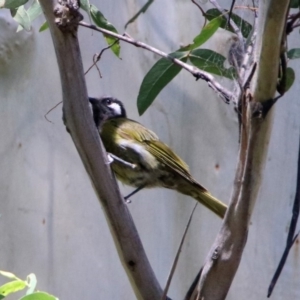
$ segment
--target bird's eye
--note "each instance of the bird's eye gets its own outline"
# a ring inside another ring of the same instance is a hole
[[[106,101],[106,105],[108,105],[112,104],[112,103],[111,99],[107,98]]]

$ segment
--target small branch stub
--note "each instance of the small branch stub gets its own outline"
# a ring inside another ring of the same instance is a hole
[[[78,24],[82,19],[83,21],[83,17],[79,11],[79,5],[77,0],[61,0],[56,6],[54,10],[55,20],[56,25],[62,30],[64,31],[77,32]]]
[[[219,258],[220,254],[220,249],[218,246],[214,251],[212,257],[210,258],[214,261],[215,261]]]

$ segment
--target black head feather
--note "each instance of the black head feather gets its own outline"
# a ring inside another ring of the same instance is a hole
[[[102,122],[109,119],[114,118],[126,118],[126,111],[122,102],[119,100],[115,98],[111,97],[103,97],[98,99],[96,98],[91,98],[90,96],[89,101],[90,102],[92,107],[94,120],[98,128]]]

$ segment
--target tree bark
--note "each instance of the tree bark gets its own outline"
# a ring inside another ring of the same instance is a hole
[[[79,45],[77,37],[77,24],[70,24],[61,30],[57,25],[55,21],[54,11],[58,11],[62,10],[68,13],[64,6],[58,5],[56,0],[39,0],[50,28],[60,73],[62,87],[64,120],[67,128],[70,134],[93,185],[96,193],[105,213],[106,218],[122,263],[127,273],[136,296],[139,299],[160,299],[162,294],[162,290],[156,278],[147,258],[132,218],[122,196],[121,196],[116,182],[107,161],[107,156],[94,123],[88,101],[88,96],[85,81]]]
[[[254,60],[257,64],[256,71],[248,92],[242,100],[242,112],[241,141],[234,187],[229,207],[219,233],[208,254],[198,284],[193,293],[191,299],[219,300],[225,299],[240,262],[247,238],[249,223],[252,212],[262,180],[272,125],[273,115],[271,110],[266,117],[262,114],[257,114],[261,109],[263,104],[268,100],[273,98],[276,92],[282,37],[284,32],[289,1],[267,0],[269,1],[260,1],[257,37],[254,54]]]

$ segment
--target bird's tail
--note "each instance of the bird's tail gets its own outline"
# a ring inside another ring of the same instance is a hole
[[[185,184],[177,186],[177,190],[181,193],[192,197],[205,206],[220,217],[223,218],[227,209],[227,205],[211,195],[206,189],[196,182],[189,182],[188,186]]]
[[[220,217],[223,218],[225,214],[227,209],[227,205],[222,202],[216,198],[211,195],[208,191],[207,191],[199,193],[196,197],[193,197],[209,209],[215,213]]]

